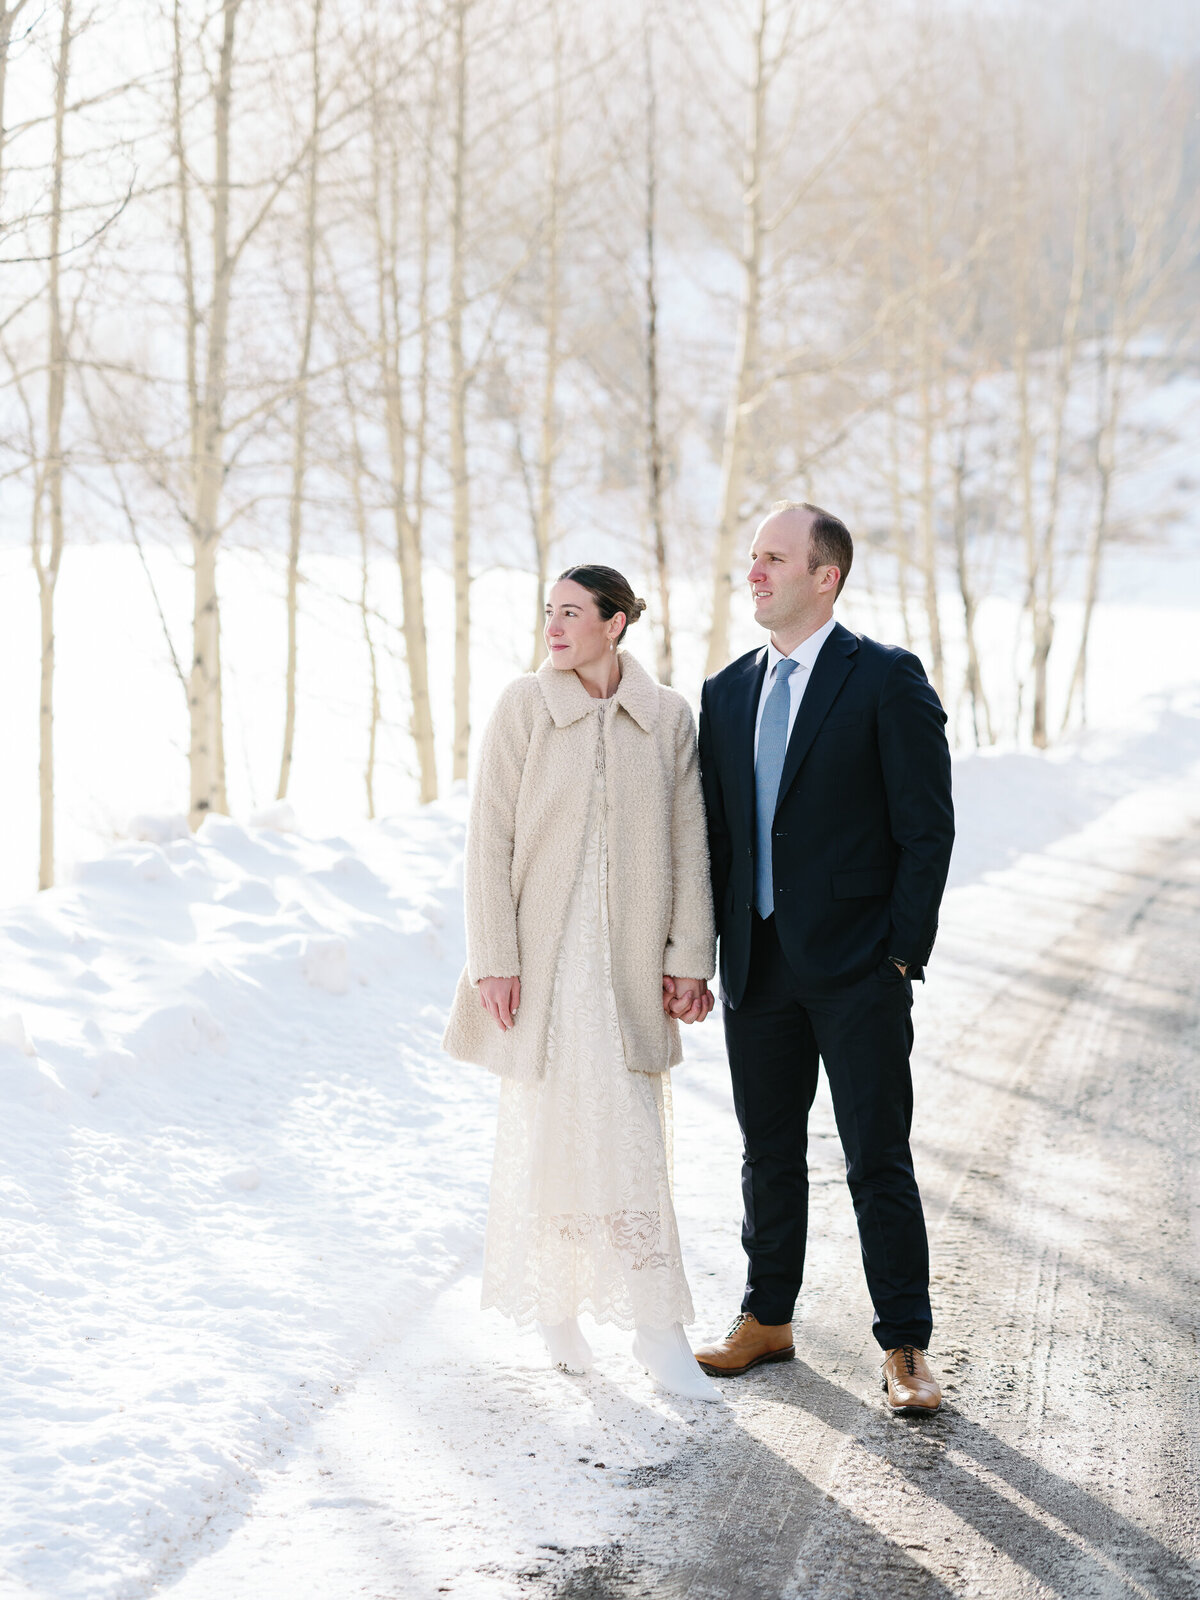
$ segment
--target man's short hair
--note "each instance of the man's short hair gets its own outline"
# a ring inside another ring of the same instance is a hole
[[[838,517],[811,503],[780,499],[769,507],[769,514],[790,510],[805,510],[812,514],[813,520],[810,532],[810,549],[809,572],[814,572],[822,565],[835,565],[839,571],[839,581],[835,596],[839,596],[851,569],[853,557],[853,542],[847,527]]]

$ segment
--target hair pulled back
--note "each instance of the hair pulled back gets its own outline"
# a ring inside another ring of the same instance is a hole
[[[617,639],[619,643],[627,628],[639,619],[646,608],[646,601],[635,596],[626,578],[617,570],[601,564],[581,564],[569,567],[561,573],[556,581],[570,580],[587,589],[594,599],[602,619],[609,620],[619,612],[624,614],[626,621]]]

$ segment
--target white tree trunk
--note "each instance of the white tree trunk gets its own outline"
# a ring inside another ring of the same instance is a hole
[[[741,287],[734,378],[726,416],[721,467],[719,520],[714,559],[712,609],[705,675],[718,671],[728,661],[734,560],[741,528],[741,506],[744,488],[748,410],[757,386],[759,330],[763,261],[763,222],[762,171],[767,85],[766,35],[769,11],[768,0],[758,0],[743,158]]]
[[[966,687],[971,709],[973,738],[976,746],[995,743],[989,704],[984,689],[976,632],[977,600],[968,557],[966,481],[967,477],[967,442],[973,432],[973,382],[968,388],[962,421],[959,431],[959,444],[954,473],[954,508],[953,525],[957,576],[963,609],[965,642],[967,655]]]
[[[319,156],[321,109],[320,31],[323,0],[313,0],[311,44],[311,81],[312,95],[309,162],[306,189],[304,244],[305,256],[304,307],[294,420],[289,515],[289,539],[286,594],[287,630],[287,658],[285,680],[285,725],[276,799],[283,800],[287,795],[293,758],[296,717],[296,693],[298,638],[298,589],[308,445],[309,375],[316,314],[317,214],[319,187]]]
[[[32,555],[38,584],[40,619],[39,745],[39,889],[52,887],[55,879],[54,774],[54,598],[64,544],[63,493],[63,417],[65,406],[67,351],[63,324],[60,262],[63,204],[66,101],[72,37],[72,0],[63,0],[55,78],[53,166],[49,201],[48,358],[45,456],[34,497]],[[49,523],[49,549],[43,549],[40,506],[43,498]]]
[[[0,0],[0,218],[4,217],[2,207],[4,192],[6,145],[6,130],[5,115],[8,56],[17,19],[29,0]]]
[[[1065,446],[1066,423],[1078,341],[1078,330],[1088,259],[1088,233],[1091,207],[1089,174],[1085,165],[1078,199],[1073,246],[1072,273],[1061,327],[1055,389],[1050,464],[1050,483],[1039,551],[1032,609],[1033,649],[1032,657],[1033,697],[1030,734],[1035,747],[1044,748],[1048,742],[1048,662],[1055,632],[1056,550]]]
[[[547,173],[546,282],[544,302],[544,361],[541,406],[535,534],[537,576],[531,667],[535,671],[546,655],[544,636],[544,613],[554,530],[554,467],[558,449],[557,428],[557,398],[560,355],[561,219],[561,198],[563,130],[562,32],[558,6],[554,4],[551,24],[553,32],[553,81],[551,123]]]
[[[1080,637],[1064,709],[1062,728],[1066,730],[1077,699],[1079,704],[1081,723],[1087,724],[1087,672],[1091,625],[1098,596],[1103,557],[1109,534],[1109,514],[1113,481],[1116,467],[1116,442],[1121,416],[1127,335],[1123,328],[1112,335],[1111,348],[1102,352],[1096,442],[1097,499],[1088,537],[1083,611]]]
[[[388,142],[382,120],[386,110],[383,94],[377,95],[372,108],[372,144],[379,370],[390,476],[389,488],[402,597],[402,624],[411,703],[410,730],[417,756],[420,802],[427,803],[437,798],[437,770],[430,693],[421,542],[408,501],[409,436],[405,410],[401,358],[399,223],[400,197],[398,157]]]
[[[193,659],[189,682],[190,751],[190,820],[195,827],[211,812],[228,812],[224,760],[219,635],[220,626],[216,570],[220,533],[219,512],[225,453],[224,407],[227,376],[229,318],[234,261],[229,248],[230,192],[230,122],[235,31],[241,0],[223,0],[221,49],[214,92],[215,176],[212,195],[211,265],[213,285],[203,384],[198,396],[193,495],[192,533],[194,580]],[[199,315],[194,303],[189,309],[189,318],[198,325]],[[183,131],[179,130],[179,146],[183,148]]]
[[[470,508],[466,417],[468,377],[464,346],[465,278],[465,200],[467,149],[467,87],[468,53],[466,30],[467,0],[454,0],[454,101],[452,143],[449,337],[451,374],[449,463],[452,489],[452,560],[454,591],[454,655],[452,781],[463,782],[467,779],[470,737],[471,637]]]
[[[646,89],[645,133],[645,289],[646,445],[649,514],[660,613],[657,634],[658,677],[662,683],[671,685],[673,672],[673,643],[670,601],[670,573],[664,521],[664,466],[660,424],[659,338],[656,262],[657,232],[657,104],[650,25],[646,20],[643,34]]]
[[[351,488],[360,553],[360,574],[359,607],[361,625],[369,662],[370,701],[367,756],[364,771],[368,819],[376,817],[375,787],[375,772],[381,705],[377,653],[371,628],[369,594],[369,564],[370,552],[369,523],[363,491],[364,465],[356,418],[347,383],[345,387],[347,415],[351,432]]]
[[[901,442],[901,407],[904,394],[902,382],[898,339],[894,325],[889,321],[885,342],[890,385],[890,396],[888,408],[888,488],[892,527],[891,541],[895,554],[898,599],[905,645],[910,651],[913,647],[913,632],[910,614],[910,552],[903,486],[904,463]],[[888,285],[894,293],[894,281]]]
[[[937,376],[933,326],[935,283],[933,204],[932,137],[927,121],[922,136],[919,195],[920,287],[917,314],[918,397],[920,426],[920,557],[930,655],[929,674],[938,696],[945,699],[944,656],[938,593],[938,562],[934,468],[934,445],[940,422],[934,405]]]

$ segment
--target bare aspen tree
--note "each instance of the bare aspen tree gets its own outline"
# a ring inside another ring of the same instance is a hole
[[[1011,184],[1012,290],[1014,338],[1013,371],[1017,425],[1016,475],[1018,486],[1020,538],[1025,570],[1025,609],[1032,615],[1035,593],[1038,587],[1035,491],[1034,480],[1036,445],[1031,392],[1030,355],[1034,334],[1034,315],[1029,217],[1029,178],[1024,132],[1019,104],[1015,107],[1014,154]],[[1023,717],[1023,681],[1018,677],[1014,734],[1019,735]]]
[[[536,513],[534,521],[537,573],[531,671],[545,658],[544,615],[551,549],[554,536],[554,469],[558,446],[557,413],[561,331],[562,177],[564,121],[563,102],[563,34],[558,0],[551,0],[550,16],[552,69],[550,120],[547,148],[545,247],[544,334],[544,357],[539,438]]]
[[[1053,394],[1047,499],[1031,589],[1033,699],[1031,713],[1031,740],[1035,747],[1044,748],[1048,742],[1048,664],[1055,631],[1055,605],[1057,585],[1056,557],[1065,462],[1068,408],[1073,387],[1088,258],[1088,236],[1091,212],[1090,153],[1085,145],[1079,171],[1071,261],[1071,271],[1059,333]]]
[[[1127,375],[1126,362],[1131,329],[1124,315],[1126,306],[1115,300],[1112,332],[1100,340],[1097,356],[1094,460],[1096,484],[1095,503],[1087,540],[1082,626],[1062,719],[1063,730],[1069,726],[1072,711],[1078,699],[1081,723],[1087,724],[1087,668],[1091,628],[1099,592],[1103,556],[1109,538],[1112,492],[1118,461],[1117,434],[1122,423]]]
[[[756,15],[752,30],[750,79],[746,97],[741,204],[742,213],[739,308],[733,380],[726,416],[722,450],[717,533],[714,555],[713,591],[706,674],[717,672],[728,659],[734,559],[740,533],[750,406],[759,385],[759,327],[764,245],[764,203],[763,186],[768,87],[771,70],[767,39],[771,10],[770,0],[756,0]]]
[[[984,435],[978,402],[979,381],[989,365],[986,332],[986,302],[990,281],[983,244],[990,198],[985,152],[988,142],[982,131],[987,124],[987,107],[983,105],[974,136],[969,179],[973,192],[968,210],[963,208],[964,233],[970,244],[970,260],[961,281],[960,305],[951,304],[949,336],[958,370],[952,389],[960,404],[953,449],[951,523],[954,547],[954,564],[963,614],[963,630],[966,659],[964,685],[970,708],[972,735],[976,747],[994,742],[995,731],[985,686],[977,626],[979,605],[978,578],[969,538],[979,519],[968,485],[977,468]]]
[[[984,685],[977,632],[978,599],[968,551],[969,512],[967,490],[969,445],[976,423],[973,401],[975,382],[973,375],[967,379],[953,470],[953,510],[951,519],[955,554],[955,570],[962,604],[966,655],[965,686],[971,710],[972,730],[975,745],[992,744],[995,738],[990,709]]]
[[[363,510],[360,462],[356,454],[355,468],[356,524],[360,542],[360,583],[359,604],[364,640],[368,655],[370,680],[370,704],[368,726],[368,745],[364,773],[368,820],[376,817],[375,792],[375,775],[378,733],[381,717],[381,703],[377,654],[370,623],[369,586],[369,549],[368,526]]]
[[[200,179],[189,146],[193,114],[188,84],[183,5],[173,0],[172,149],[176,175],[174,191],[182,273],[185,383],[189,424],[187,523],[193,553],[193,650],[189,678],[189,819],[195,828],[209,812],[228,812],[224,734],[220,615],[216,565],[223,532],[222,503],[231,425],[228,410],[234,278],[239,266],[282,193],[311,152],[309,139],[256,184],[233,180],[231,171],[236,43],[244,0],[221,0],[216,70],[202,58],[201,67],[206,90],[199,104],[211,112],[212,178]],[[262,192],[239,232],[233,232],[232,204],[254,190]],[[203,229],[193,217],[196,199],[208,209]],[[205,39],[201,27],[200,51],[203,58]]]
[[[897,591],[904,644],[911,650],[913,646],[913,632],[910,614],[910,570],[911,562],[904,481],[905,455],[902,444],[901,404],[907,385],[902,366],[895,318],[889,318],[885,330],[884,345],[890,395],[887,411],[887,489],[891,520],[890,541],[896,564]],[[890,294],[896,295],[894,276],[889,283]],[[894,272],[894,259],[889,251],[889,262]]]
[[[956,290],[975,244],[953,239],[955,220],[946,190],[955,193],[957,175],[948,171],[948,151],[932,89],[945,64],[924,21],[905,38],[919,70],[892,94],[887,137],[873,155],[889,164],[889,191],[867,233],[867,252],[877,231],[882,230],[884,243],[874,258],[867,285],[879,338],[870,348],[878,350],[885,385],[881,402],[884,488],[891,529],[890,543],[895,559],[900,622],[906,644],[914,649],[923,630],[922,657],[938,693],[945,699],[945,658],[939,590],[939,527],[955,527],[945,491],[956,479],[946,460],[953,410],[947,395],[953,384],[948,351],[952,325],[963,317]],[[966,575],[955,546],[960,592]],[[959,246],[952,265],[944,255]]]
[[[1103,559],[1110,540],[1113,489],[1121,463],[1121,431],[1124,424],[1134,340],[1153,326],[1153,321],[1193,261],[1200,234],[1200,203],[1193,192],[1186,190],[1184,125],[1192,114],[1187,97],[1177,82],[1144,130],[1138,148],[1126,156],[1114,149],[1109,160],[1112,184],[1109,206],[1105,294],[1107,318],[1098,338],[1094,448],[1095,502],[1087,539],[1081,629],[1061,724],[1065,730],[1078,703],[1082,723],[1087,722],[1087,670],[1091,629],[1099,593]]]
[[[64,331],[61,280],[62,229],[64,205],[64,143],[72,37],[72,0],[62,0],[58,48],[55,69],[53,164],[49,198],[48,345],[45,454],[38,475],[33,504],[32,557],[38,586],[40,619],[39,754],[39,890],[53,886],[55,873],[54,782],[54,675],[55,653],[54,600],[64,546],[63,495],[63,419],[66,393],[67,351]],[[43,513],[49,522],[48,540],[42,530]]]
[[[209,242],[212,289],[203,368],[200,372],[199,345],[204,316],[197,290],[189,202],[193,180],[187,159],[183,91],[184,62],[180,0],[176,0],[174,11],[175,47],[174,104],[181,238],[184,259],[192,481],[191,533],[193,553],[193,658],[189,677],[190,767],[189,819],[196,827],[209,812],[227,812],[220,673],[217,556],[220,534],[219,510],[224,469],[224,429],[231,288],[236,259],[230,247],[230,124],[236,25],[242,0],[222,0],[220,49],[212,96],[215,172],[210,194],[211,222]]]
[[[361,626],[368,659],[370,689],[367,751],[364,769],[364,777],[368,819],[376,817],[375,778],[378,733],[381,716],[381,701],[377,653],[371,626],[371,610],[369,600],[370,568],[370,523],[364,491],[365,467],[355,404],[350,388],[348,366],[344,366],[342,374],[345,413],[350,432],[350,453],[349,474],[355,525],[359,545],[360,575],[358,603]]]
[[[20,15],[32,0],[0,0],[0,202],[3,202],[5,169],[7,154],[7,133],[5,117],[8,60]],[[0,232],[3,226],[3,214],[0,210]]]
[[[934,198],[934,129],[930,107],[922,105],[918,135],[917,224],[919,259],[916,310],[916,345],[918,417],[920,449],[919,486],[918,494],[920,559],[929,647],[928,674],[940,698],[944,696],[944,652],[939,605],[935,470],[935,444],[941,421],[938,411],[939,359],[934,323],[934,304],[939,273],[935,257]]]
[[[738,313],[733,366],[722,439],[707,672],[716,671],[728,656],[735,553],[746,515],[761,514],[778,489],[771,481],[780,472],[781,445],[771,448],[769,419],[773,407],[789,403],[807,426],[824,408],[812,389],[819,377],[831,394],[838,376],[878,337],[875,325],[852,329],[818,350],[810,322],[798,336],[786,326],[783,310],[799,258],[825,214],[820,186],[837,186],[840,165],[858,133],[889,93],[865,83],[838,95],[831,78],[827,118],[805,118],[811,103],[806,81],[815,68],[818,42],[845,9],[839,4],[821,5],[812,0],[755,0],[747,28],[749,75],[742,83],[744,126],[739,139],[714,107],[726,138],[737,138],[740,153],[738,279]],[[824,417],[820,438],[802,438],[805,428],[789,430],[790,484],[805,486],[815,469],[844,442],[850,427],[845,414]],[[829,242],[824,287],[832,286],[858,234]],[[789,70],[790,97],[777,90],[784,71]],[[775,390],[787,380],[788,396],[781,402]],[[708,28],[707,12],[694,13],[701,28]],[[756,483],[747,480],[757,455]],[[810,137],[796,138],[803,125]]]
[[[645,366],[646,462],[649,518],[660,612],[657,639],[658,677],[663,684],[672,684],[673,664],[669,565],[664,522],[664,464],[660,422],[660,400],[657,250],[658,145],[657,100],[651,25],[648,15],[643,21],[643,44],[645,87],[644,218],[645,263],[644,290],[645,311]]]
[[[962,607],[966,661],[964,686],[970,707],[972,734],[976,747],[994,742],[995,735],[988,698],[985,690],[977,632],[978,594],[969,545],[969,535],[973,517],[968,488],[973,456],[978,449],[981,430],[977,404],[979,378],[987,363],[984,329],[985,273],[977,259],[965,276],[962,310],[952,326],[960,370],[956,386],[960,399],[952,472],[952,526],[955,571]],[[976,141],[973,166],[976,188],[971,218],[971,231],[977,240],[984,224],[986,182],[981,143]]]
[[[417,311],[418,366],[416,380],[417,417],[414,433],[414,477],[412,517],[418,549],[422,549],[426,499],[425,485],[429,451],[430,427],[430,398],[435,326],[432,286],[432,266],[434,243],[434,187],[441,174],[441,153],[437,139],[441,96],[443,35],[440,26],[432,38],[426,41],[429,77],[423,130],[418,224],[419,252]]]
[[[292,764],[296,721],[296,695],[299,568],[308,449],[309,408],[309,378],[317,303],[317,218],[322,104],[321,81],[321,34],[322,0],[312,0],[311,37],[311,112],[303,229],[304,271],[304,295],[293,426],[286,598],[287,632],[287,657],[285,679],[285,726],[276,798],[282,800],[287,796]]]
[[[884,404],[885,490],[891,522],[901,626],[909,648],[919,648],[936,690],[949,703],[941,578],[952,576],[961,602],[966,663],[962,686],[976,743],[993,737],[977,632],[979,595],[970,542],[977,520],[971,488],[983,424],[977,401],[978,380],[995,363],[986,338],[985,298],[994,268],[988,254],[994,206],[986,160],[990,104],[985,68],[972,69],[969,32],[936,26],[926,10],[902,30],[913,69],[897,83],[888,103],[887,136],[874,158],[888,162],[890,194],[882,206],[883,250],[872,255],[882,337],[879,342],[887,384]]]
[[[450,363],[449,459],[452,494],[452,561],[454,588],[454,658],[452,780],[457,783],[467,779],[470,736],[471,640],[471,569],[470,488],[467,451],[467,398],[470,379],[464,345],[464,321],[466,306],[466,190],[469,141],[467,123],[469,57],[467,23],[471,0],[452,0],[453,104],[451,133],[449,307],[447,323]]]
[[[1099,340],[1096,361],[1096,389],[1094,445],[1095,501],[1086,546],[1083,612],[1080,635],[1062,718],[1063,731],[1068,727],[1073,709],[1078,700],[1081,724],[1087,724],[1087,668],[1091,628],[1099,592],[1103,558],[1110,535],[1110,516],[1113,486],[1118,464],[1118,439],[1126,396],[1128,347],[1134,330],[1124,289],[1129,281],[1125,271],[1117,267],[1118,288],[1113,300],[1113,319],[1110,331]]]
[[[409,461],[411,444],[405,402],[403,364],[404,331],[402,306],[401,157],[388,114],[388,96],[381,85],[371,104],[372,215],[374,238],[378,372],[382,396],[389,476],[389,496],[395,532],[395,546],[401,584],[402,624],[410,692],[411,732],[417,757],[421,803],[436,799],[438,784],[430,692],[421,541],[409,499]]]

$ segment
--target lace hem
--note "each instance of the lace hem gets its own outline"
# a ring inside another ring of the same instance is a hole
[[[665,1330],[679,1323],[686,1327],[696,1324],[696,1316],[690,1301],[676,1313],[668,1309],[636,1316],[607,1302],[594,1301],[590,1296],[573,1303],[572,1309],[549,1308],[527,1302],[509,1303],[494,1295],[481,1295],[480,1307],[482,1311],[495,1310],[509,1319],[519,1328],[531,1327],[539,1321],[551,1327],[571,1316],[587,1315],[598,1325],[610,1326],[632,1333],[638,1326]]]

